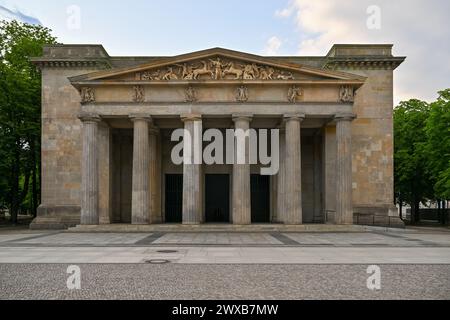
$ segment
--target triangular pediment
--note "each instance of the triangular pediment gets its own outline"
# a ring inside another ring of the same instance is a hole
[[[151,62],[131,67],[114,69],[91,73],[71,78],[71,82],[122,81],[229,81],[235,80],[250,81],[282,81],[303,80],[316,81],[325,80],[363,82],[365,78],[354,74],[325,70],[273,58],[264,57],[220,48],[214,48],[206,50],[155,60]]]

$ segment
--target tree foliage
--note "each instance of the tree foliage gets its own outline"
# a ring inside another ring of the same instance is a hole
[[[430,105],[430,111],[426,126],[427,141],[426,152],[427,156],[428,172],[433,182],[433,190],[436,197],[442,199],[450,199],[450,89],[449,89],[439,92],[439,98]]]
[[[395,170],[394,177],[397,202],[401,204],[405,203],[410,205],[412,209],[412,217],[413,223],[418,217],[419,203],[429,200],[439,200],[450,199],[450,89],[439,92],[439,98],[431,104],[415,99],[402,102],[394,109],[394,154]]]
[[[41,78],[40,73],[30,61],[31,57],[42,55],[42,45],[55,43],[56,39],[51,34],[51,30],[41,26],[21,23],[13,20],[9,22],[4,21],[0,22],[0,205],[10,211],[13,223],[17,222],[17,214],[22,208],[35,214],[39,199],[40,145],[40,138],[41,126],[40,122],[41,108]],[[27,197],[31,199],[27,208],[22,207]]]

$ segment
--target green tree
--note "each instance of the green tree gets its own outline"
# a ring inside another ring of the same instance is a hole
[[[411,220],[413,223],[419,219],[419,207],[421,202],[433,196],[432,188],[430,188],[433,184],[427,172],[427,157],[426,153],[427,139],[425,128],[430,111],[430,105],[423,101],[412,99],[412,100],[401,102],[394,110],[394,168],[395,189],[397,201],[401,206],[404,202],[412,207]]]
[[[427,171],[434,183],[433,188],[436,200],[439,200],[439,208],[443,200],[450,199],[450,88],[439,92],[439,98],[430,105],[430,113],[426,123],[427,144],[426,148],[427,158]],[[446,222],[444,218],[442,222]]]
[[[16,223],[19,210],[31,189],[31,204],[30,209],[34,216],[39,202],[40,150],[41,82],[40,73],[30,61],[30,57],[42,55],[42,48],[44,44],[52,44],[57,42],[49,29],[38,25],[31,25],[13,21],[7,22],[3,20],[0,24],[0,150],[0,200],[3,206],[10,210],[12,223]]]

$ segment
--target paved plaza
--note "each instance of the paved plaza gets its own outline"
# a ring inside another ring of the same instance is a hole
[[[322,233],[294,232],[290,233],[274,232],[256,232],[252,233],[226,232],[207,233],[203,232],[191,233],[156,232],[152,233],[79,233],[63,232],[17,233],[11,232],[0,233],[0,263],[144,263],[157,259],[166,260],[170,263],[187,264],[191,263],[246,264],[362,264],[370,263],[395,264],[450,264],[450,232],[426,232],[412,231],[410,232],[360,232]]]
[[[0,299],[111,299],[307,299],[311,298],[340,299],[351,298],[374,299],[450,299],[450,232],[422,230],[352,232],[217,232],[83,233],[48,231],[23,231],[0,231]],[[381,290],[368,290],[366,283],[368,276],[367,269],[368,265],[377,265],[381,268],[382,284]],[[67,290],[67,267],[71,265],[79,266],[82,274],[81,290]]]

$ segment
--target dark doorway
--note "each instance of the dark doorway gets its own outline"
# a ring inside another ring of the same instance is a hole
[[[269,176],[260,175],[254,174],[256,175],[251,175],[251,219],[252,223],[270,223],[270,181]]]
[[[183,174],[166,174],[165,177],[165,222],[170,223],[182,223],[182,208],[183,184]]]
[[[229,222],[229,174],[206,174],[205,177],[205,218],[206,222],[213,223],[211,222],[220,223]]]
[[[132,172],[133,150],[133,131],[128,129],[114,129],[112,138],[113,148],[112,146],[113,168],[113,192],[114,196],[112,199],[113,223],[131,223],[132,195]]]

